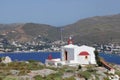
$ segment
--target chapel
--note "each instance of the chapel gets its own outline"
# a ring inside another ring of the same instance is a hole
[[[68,43],[68,45],[62,46],[61,49],[61,61],[65,62],[67,64],[84,64],[82,65],[89,64],[96,64],[95,55],[94,53],[95,49],[95,48],[88,46],[84,45],[80,46],[74,45],[73,42],[72,38],[69,38]]]
[[[72,66],[81,65],[96,64],[95,55],[94,53],[95,49],[95,48],[88,46],[84,45],[80,46],[74,45],[73,42],[72,38],[70,37],[68,41],[68,44],[64,46],[61,46],[61,54],[60,52],[61,56],[61,57],[56,59],[52,59],[50,58],[46,60],[46,64],[48,65],[51,64],[56,66],[61,65],[68,65]]]

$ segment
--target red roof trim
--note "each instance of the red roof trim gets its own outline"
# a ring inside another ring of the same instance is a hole
[[[83,51],[79,53],[80,56],[84,56],[89,55],[89,53],[85,51]]]

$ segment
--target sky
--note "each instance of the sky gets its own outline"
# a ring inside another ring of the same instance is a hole
[[[15,23],[34,23],[47,24],[55,26],[62,26],[66,25],[71,24],[81,19],[82,19],[95,16],[101,16],[110,15],[119,14],[120,12],[120,0],[0,0],[0,23],[6,24]]]

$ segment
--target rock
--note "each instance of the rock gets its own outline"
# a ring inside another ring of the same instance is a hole
[[[2,63],[8,63],[12,62],[11,58],[8,56],[7,56],[2,59]]]

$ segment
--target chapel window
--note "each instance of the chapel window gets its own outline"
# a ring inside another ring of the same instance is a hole
[[[88,59],[88,56],[85,56],[85,59]]]

